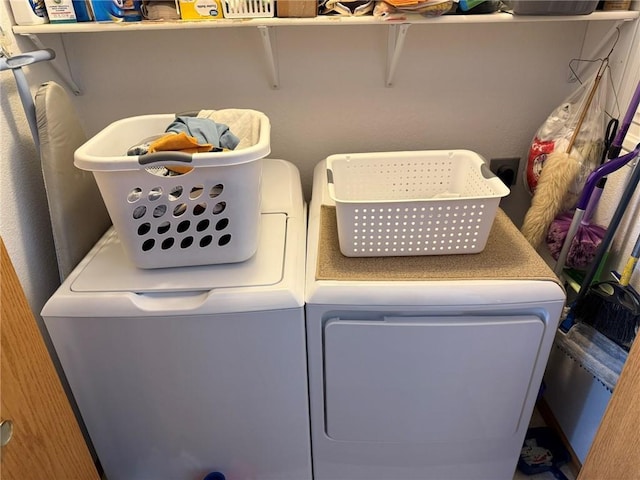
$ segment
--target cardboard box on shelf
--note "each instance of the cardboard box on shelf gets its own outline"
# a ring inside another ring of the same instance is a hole
[[[220,0],[176,0],[179,8],[181,20],[208,20],[224,18],[222,7]]]
[[[277,16],[283,18],[289,17],[300,18],[316,17],[318,12],[318,4],[317,0],[277,0]]]
[[[71,0],[45,0],[45,6],[50,23],[73,23],[77,22],[74,6]]]

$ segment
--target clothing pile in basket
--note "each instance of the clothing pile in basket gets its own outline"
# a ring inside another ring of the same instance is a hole
[[[226,110],[200,110],[196,116],[190,115],[177,115],[174,121],[167,126],[164,132],[145,138],[127,150],[127,156],[143,155],[165,151],[174,151],[188,153],[218,152],[234,150],[239,147],[243,148],[256,142],[256,127],[251,115],[252,110],[243,110],[230,109]],[[192,167],[171,166],[163,168],[163,175],[183,174],[191,171]]]
[[[140,144],[134,146],[128,150],[127,155],[141,155],[163,151],[180,151],[188,153],[195,153],[228,150],[234,150],[239,142],[238,137],[232,133],[227,125],[217,123],[210,119],[184,116],[178,116],[166,129],[164,133],[142,140]]]

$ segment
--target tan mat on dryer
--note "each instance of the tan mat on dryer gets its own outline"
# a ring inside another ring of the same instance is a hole
[[[549,280],[561,284],[551,269],[523,237],[517,228],[503,211],[499,208],[484,251],[473,254],[379,257],[346,257],[340,252],[337,229],[335,207],[322,205],[321,210],[318,261],[315,277],[319,280],[370,281],[421,280],[497,279],[502,280],[524,279],[533,280]]]

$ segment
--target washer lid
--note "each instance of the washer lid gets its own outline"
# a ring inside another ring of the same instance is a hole
[[[272,285],[282,281],[285,252],[285,241],[287,226],[287,215],[283,213],[262,214],[258,250],[254,256],[246,261],[237,263],[154,269],[139,269],[126,256],[117,234],[112,229],[96,247],[97,252],[92,256],[71,284],[71,290],[75,292],[119,292],[154,293],[216,289],[238,287],[254,287]]]

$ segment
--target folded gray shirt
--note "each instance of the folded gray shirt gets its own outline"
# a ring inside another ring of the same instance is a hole
[[[167,127],[166,132],[180,133],[184,132],[188,135],[196,138],[199,144],[210,144],[217,147],[233,150],[236,148],[240,141],[238,137],[232,133],[227,125],[214,122],[213,120],[188,116],[177,116],[175,120]]]

